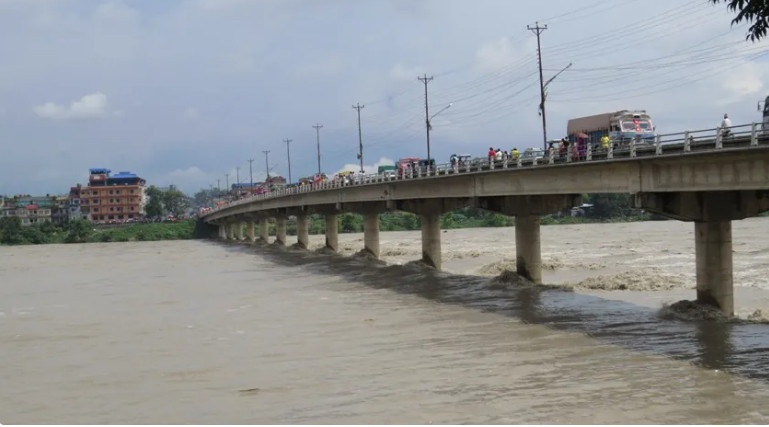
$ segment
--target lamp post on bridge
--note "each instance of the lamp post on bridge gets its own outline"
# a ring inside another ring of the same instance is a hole
[[[427,136],[428,146],[428,157],[427,162],[428,171],[431,167],[431,163],[430,165],[431,160],[429,156],[430,156],[430,144],[429,146],[430,140],[429,135],[432,128],[431,123],[432,119],[444,111],[450,108],[453,104],[454,103],[450,103],[436,113],[429,117],[427,121],[427,132],[428,138]]]

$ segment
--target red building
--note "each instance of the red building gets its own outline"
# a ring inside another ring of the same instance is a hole
[[[143,217],[146,202],[145,187],[145,180],[129,172],[120,172],[110,177],[110,169],[95,168],[90,170],[88,187],[80,187],[80,210],[85,217],[96,223],[123,222]]]

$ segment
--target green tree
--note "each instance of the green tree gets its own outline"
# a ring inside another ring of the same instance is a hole
[[[626,216],[632,211],[633,205],[632,196],[628,194],[588,194],[588,202],[594,206],[588,212],[588,216],[595,218],[618,218]]]
[[[163,217],[165,212],[163,206],[163,191],[154,186],[149,186],[146,190],[146,194],[149,199],[145,207],[145,212],[148,217]]]
[[[340,228],[342,232],[358,232],[362,230],[362,219],[361,215],[356,214],[352,213],[345,213],[340,216]]]
[[[42,244],[50,242],[50,235],[45,233],[40,225],[36,224],[22,228],[22,232],[23,240],[30,243],[35,244]]]
[[[79,219],[68,222],[66,229],[67,234],[65,238],[65,242],[70,243],[82,243],[87,241],[93,232],[93,227],[89,220],[82,219]]]
[[[453,212],[448,212],[442,216],[440,220],[442,230],[443,229],[450,229],[455,228],[458,226],[457,225]]]
[[[0,243],[9,244],[17,244],[24,243],[24,238],[22,232],[21,218],[15,217],[9,217],[8,216],[0,218]]]
[[[183,216],[190,206],[190,200],[184,193],[176,189],[170,189],[162,194],[164,210],[172,214],[176,217],[180,217]]]
[[[746,35],[746,40],[750,40],[754,42],[758,41],[766,36],[769,29],[769,1],[763,0],[710,0],[713,4],[726,3],[727,9],[733,12],[737,12],[737,16],[731,21],[732,26],[738,24],[743,21],[752,22]]]

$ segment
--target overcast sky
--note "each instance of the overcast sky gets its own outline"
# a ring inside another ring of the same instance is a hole
[[[453,106],[432,119],[431,150],[440,163],[453,153],[483,155],[489,146],[511,149],[542,145],[535,35],[526,26],[548,24],[542,36],[545,81],[571,62],[572,66],[549,84],[547,108],[548,138],[564,137],[568,118],[622,109],[647,109],[660,133],[715,127],[727,111],[735,124],[761,120],[755,105],[767,95],[769,44],[744,42],[747,26],[732,27],[725,5],[712,6],[706,0],[648,1],[541,0],[537,1],[479,0],[0,0],[0,194],[60,194],[76,183],[86,183],[89,167],[134,172],[158,187],[174,184],[189,193],[220,183],[249,180],[249,159],[253,159],[254,180],[264,178],[266,149],[272,173],[288,176],[285,138],[290,139],[292,179],[317,172],[316,123],[321,123],[320,138],[323,171],[331,174],[357,162],[358,138],[356,103],[360,102],[365,165],[370,168],[389,159],[426,155],[424,88],[417,75],[434,76],[428,87],[431,115],[453,102]]]

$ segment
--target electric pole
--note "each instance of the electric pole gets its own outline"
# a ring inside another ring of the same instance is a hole
[[[427,161],[428,169],[430,166],[431,155],[430,150],[430,124],[428,106],[428,97],[427,86],[429,82],[433,80],[433,76],[428,78],[425,73],[423,77],[418,77],[418,79],[424,83],[425,91],[425,110],[426,128],[427,150]]]
[[[219,193],[221,191],[220,186],[220,179],[217,178],[217,189]]]
[[[269,150],[265,150],[261,151],[265,154],[266,176],[266,180],[268,185],[269,185],[269,178],[270,180],[269,172],[268,153],[271,151]]]
[[[321,158],[319,140],[319,130],[324,126],[318,123],[312,127],[316,129],[317,153],[318,165],[318,174],[321,174]]]
[[[228,179],[229,177],[229,173],[225,173],[226,183],[226,189],[228,193],[229,191],[229,183]]]
[[[239,176],[239,171],[240,167],[236,167],[236,184],[240,185]]]
[[[540,27],[537,21],[535,22],[535,26],[533,27],[527,25],[527,29],[535,33],[537,37],[538,57],[539,74],[541,95],[540,113],[542,117],[543,133],[543,148],[547,150],[546,118],[545,105],[545,86],[543,81],[542,60],[540,38],[540,34],[547,29],[547,25]]]
[[[250,183],[249,192],[252,193],[253,193],[253,183],[252,164],[254,160],[255,159],[249,159],[249,165]]]
[[[293,182],[291,178],[291,170],[290,149],[290,144],[292,141],[292,139],[284,139],[283,142],[286,143],[287,150],[288,166],[288,182],[291,183]]]
[[[360,110],[365,107],[365,105],[361,106],[358,102],[353,108],[357,110],[358,121],[359,139],[359,151],[358,158],[360,161],[360,172],[362,173],[364,172],[363,165],[363,155],[362,136],[361,125]]]

